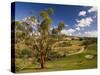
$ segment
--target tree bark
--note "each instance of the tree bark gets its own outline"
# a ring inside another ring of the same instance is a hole
[[[41,52],[41,60],[40,58],[41,64],[41,69],[45,68],[45,59],[44,52]]]

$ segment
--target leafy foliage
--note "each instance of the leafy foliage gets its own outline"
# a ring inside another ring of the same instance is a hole
[[[15,24],[16,28],[15,26],[16,30],[16,57],[19,58],[19,57],[23,58],[27,58],[31,57],[37,59],[37,63],[38,61],[41,65],[41,68],[44,68],[45,67],[45,63],[47,59],[52,58],[54,58],[49,56],[52,54],[55,58],[56,56],[60,56],[55,53],[51,52],[52,49],[51,48],[52,44],[56,42],[54,36],[53,38],[50,30],[52,20],[50,16],[54,13],[53,9],[51,8],[47,8],[49,9],[43,10],[41,11],[37,19],[35,16],[31,16],[27,18],[26,18],[22,21],[16,21]],[[57,30],[57,33],[61,31],[64,27],[64,22],[59,22]],[[51,40],[52,38],[52,42]]]

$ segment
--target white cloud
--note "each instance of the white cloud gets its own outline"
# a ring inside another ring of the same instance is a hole
[[[97,7],[94,6],[92,7],[88,10],[89,13],[94,12],[94,16],[93,14],[92,17],[94,20],[97,16],[97,12],[96,14],[97,10]]]
[[[71,35],[77,30],[70,28],[72,29],[65,30],[67,29],[64,29],[60,32],[63,34],[67,35]]]
[[[79,31],[80,29],[80,27],[78,27],[75,29]]]
[[[90,31],[84,32],[84,36],[87,37],[97,37],[97,31],[95,29],[94,31]]]
[[[75,25],[78,27],[85,27],[90,26],[93,21],[94,20],[90,17],[85,17],[87,18],[83,18],[80,20],[76,20],[77,24]]]
[[[65,24],[66,27],[70,26],[66,24]]]
[[[90,13],[92,12],[96,12],[97,11],[97,7],[94,6],[92,7],[87,11]]]
[[[80,11],[79,14],[79,16],[85,16],[86,15],[86,11]]]
[[[73,33],[77,30],[73,29],[68,29],[67,31],[70,33]]]

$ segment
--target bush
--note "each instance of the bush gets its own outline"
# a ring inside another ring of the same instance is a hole
[[[52,60],[62,57],[56,52],[50,52],[47,56],[47,60]]]
[[[28,49],[23,49],[21,52],[21,57],[23,58],[27,58],[32,56],[32,51]]]

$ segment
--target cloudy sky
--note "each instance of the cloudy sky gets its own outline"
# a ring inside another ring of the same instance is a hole
[[[45,4],[31,3],[27,3],[17,2],[15,6],[15,20],[21,20],[32,15],[33,14],[30,14],[30,12],[34,12],[33,13],[34,16],[38,16],[40,11],[44,9],[51,8],[55,9],[54,10],[54,14],[50,16],[52,19],[52,27],[50,28],[56,28],[58,23],[60,22],[58,21],[64,21],[65,25],[65,28],[60,32],[63,34],[74,36],[89,37],[97,37],[97,8],[93,6],[78,6],[74,5],[76,6],[70,5],[57,5]]]

